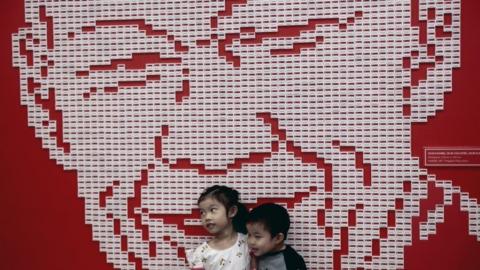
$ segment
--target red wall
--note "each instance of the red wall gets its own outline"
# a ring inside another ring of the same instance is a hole
[[[91,229],[84,223],[84,204],[76,195],[76,177],[74,172],[66,172],[53,160],[49,159],[47,150],[42,149],[40,140],[34,138],[34,129],[27,127],[27,108],[20,106],[18,73],[11,66],[11,35],[23,22],[23,1],[17,0],[2,1],[1,34],[1,68],[2,88],[0,92],[1,125],[0,140],[2,145],[0,153],[1,157],[0,201],[1,208],[0,233],[0,269],[113,269],[106,261],[105,256],[98,251],[98,244],[92,241]],[[461,68],[453,72],[454,91],[445,97],[445,110],[440,112],[426,124],[414,124],[412,139],[413,155],[421,157],[424,146],[480,146],[480,65],[480,46],[478,12],[480,5],[477,1],[464,0],[462,4],[462,17]],[[414,241],[413,246],[405,249],[405,265],[407,269],[480,269],[480,242],[467,234],[467,214],[458,211],[458,201],[454,201],[454,205],[446,208],[446,223],[438,225],[438,233],[426,241]],[[459,167],[457,168],[429,168],[429,172],[437,175],[437,179],[448,179],[475,198],[480,199],[480,167]]]

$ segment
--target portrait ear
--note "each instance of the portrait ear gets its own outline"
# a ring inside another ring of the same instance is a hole
[[[437,56],[442,57],[442,61],[436,61],[432,68],[428,68],[428,76],[421,80],[414,76],[416,83],[411,85],[408,91],[411,98],[409,102],[411,105],[411,114],[410,118],[412,122],[427,122],[430,116],[435,116],[438,111],[444,108],[445,93],[452,91],[452,78],[453,68],[460,68],[460,15],[459,2],[453,1],[448,1],[448,3],[437,4],[437,3],[429,5],[441,5],[443,7],[437,12],[434,20],[428,20],[427,28],[443,25],[446,16],[450,17],[451,24],[448,27],[450,36],[446,37],[440,37],[435,31],[431,31],[425,34],[425,40],[428,40],[429,45],[436,49],[433,54],[438,54]],[[418,43],[414,46],[418,46],[415,50],[420,52],[415,61],[423,62],[431,56],[428,52],[421,49],[423,44]],[[428,16],[429,8],[421,8],[419,16]],[[428,1],[420,1],[420,6],[428,5]],[[439,102],[422,102],[428,97],[429,100],[435,100]],[[422,89],[436,89],[433,91],[425,91]],[[444,54],[440,52],[448,52],[450,53]]]
[[[233,206],[231,207],[230,207],[227,214],[229,218],[232,218],[236,216],[238,212],[238,208],[237,206]]]

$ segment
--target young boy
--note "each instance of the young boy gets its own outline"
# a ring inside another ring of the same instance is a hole
[[[251,252],[257,259],[257,265],[255,269],[260,270],[307,270],[304,259],[292,248],[284,243],[290,226],[290,220],[289,215],[286,209],[279,205],[271,203],[259,205],[251,211],[247,220],[248,240],[247,242]]]

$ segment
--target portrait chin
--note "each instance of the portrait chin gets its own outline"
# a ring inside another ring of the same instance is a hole
[[[185,269],[185,249],[193,249],[207,238],[197,207],[197,198],[206,187],[216,184],[226,185],[239,191],[243,202],[250,208],[264,202],[276,202],[287,207],[293,221],[287,240],[304,258],[309,268],[403,268],[405,247],[415,239],[428,239],[444,213],[437,209],[421,225],[412,221],[421,211],[420,201],[436,188],[444,190],[441,205],[451,204],[451,196],[461,194],[463,211],[479,211],[476,202],[449,182],[439,180],[420,167],[418,159],[411,154],[411,123],[424,122],[443,106],[444,93],[452,90],[452,69],[460,66],[460,1],[401,0],[397,1],[233,1],[37,1],[25,1],[25,18],[27,25],[12,36],[13,62],[20,74],[21,103],[28,108],[28,123],[49,153],[64,169],[77,171],[78,195],[85,203],[85,219],[107,260],[119,269],[135,269],[139,264],[147,269]],[[478,238],[480,220],[471,218],[468,225]]]

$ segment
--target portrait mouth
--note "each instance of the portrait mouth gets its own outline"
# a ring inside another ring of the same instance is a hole
[[[228,166],[224,169],[209,170],[204,164],[192,164],[189,159],[179,160],[175,163],[168,163],[160,154],[157,158],[172,171],[188,171],[200,176],[225,176],[242,170],[251,165],[262,165],[283,151],[302,164],[306,165],[323,174],[323,179],[301,191],[295,191],[291,197],[279,196],[257,197],[256,203],[245,203],[249,209],[263,203],[270,202],[283,203],[290,209],[296,209],[302,201],[308,199],[312,194],[321,193],[330,193],[334,191],[333,180],[333,164],[329,162],[318,153],[305,151],[289,135],[287,129],[283,128],[279,120],[268,113],[257,113],[258,119],[268,126],[274,139],[271,144],[271,151],[263,153],[250,153],[248,158],[237,158],[233,164]],[[141,213],[148,216],[148,222],[138,214],[132,214],[132,218],[135,222],[135,227],[145,231],[142,235],[148,235],[149,225],[156,220],[160,220],[166,225],[171,225],[184,232],[186,236],[206,236],[208,232],[216,231],[216,223],[206,223],[204,229],[198,225],[188,225],[190,219],[200,221],[200,214],[197,208],[186,214],[166,214],[152,211],[143,207],[141,190],[149,185],[148,170],[144,170],[145,174],[141,181],[137,181],[135,189],[137,191],[132,199],[136,203],[129,204],[129,213]],[[356,158],[355,165],[356,170],[363,175],[363,185],[366,190],[372,186],[371,164],[364,162],[363,153],[359,151],[353,146],[344,145],[338,139],[331,142],[330,149],[339,153],[344,153]],[[155,146],[160,148],[155,151],[162,154],[161,139]],[[326,208],[317,211],[324,211],[331,207],[332,201],[326,202]],[[182,253],[183,247],[176,244],[175,247]],[[164,134],[168,137],[168,128],[163,128]],[[146,241],[154,242],[153,238],[145,238]],[[259,248],[252,251],[259,252]],[[324,215],[318,217],[325,219]]]

